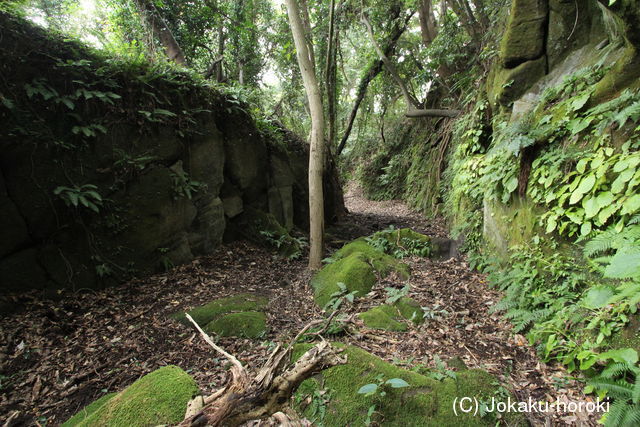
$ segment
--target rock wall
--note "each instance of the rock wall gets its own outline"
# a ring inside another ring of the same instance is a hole
[[[230,224],[241,221],[248,206],[271,214],[289,231],[295,226],[305,228],[308,221],[307,145],[275,123],[255,119],[247,111],[248,105],[230,95],[224,95],[183,72],[114,61],[73,42],[66,41],[8,15],[0,15],[0,293],[12,293],[43,288],[48,294],[62,288],[94,288],[190,261],[196,256],[209,253],[222,243]],[[326,179],[328,221],[343,212],[341,189],[331,172]]]
[[[582,88],[589,98],[584,107],[591,107],[616,98],[625,90],[637,90],[640,86],[640,58],[637,51],[640,46],[640,4],[633,0],[619,0],[610,5],[608,1],[591,0],[578,2],[570,0],[513,0],[504,35],[501,42],[499,58],[489,74],[486,93],[493,115],[493,138],[497,139],[507,123],[512,125],[523,121],[528,122],[532,129],[544,127],[541,117],[548,113],[543,101],[545,92],[560,86],[566,78],[581,70],[603,66],[609,70],[590,87]],[[509,206],[485,199],[483,205],[483,238],[499,255],[507,255],[509,246],[526,242],[545,210],[520,193]],[[526,191],[528,178],[534,158],[548,142],[544,138],[522,153],[520,160],[520,187]],[[611,135],[611,146],[618,146],[629,137],[628,128],[613,127],[607,130]],[[574,137],[568,144],[577,142]]]

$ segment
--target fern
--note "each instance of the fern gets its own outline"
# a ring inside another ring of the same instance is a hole
[[[633,392],[634,385],[623,379],[616,379],[597,377],[588,381],[588,385],[589,385],[599,390],[606,391],[607,395],[615,399],[625,400],[626,401],[631,400]]]

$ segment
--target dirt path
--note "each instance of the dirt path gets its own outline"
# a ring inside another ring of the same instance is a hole
[[[13,425],[38,424],[58,425],[79,409],[105,393],[121,389],[142,375],[167,364],[175,364],[190,372],[205,392],[213,391],[225,381],[225,366],[192,330],[169,319],[168,315],[227,295],[248,291],[269,296],[268,316],[271,332],[262,340],[220,339],[219,343],[248,366],[259,366],[275,341],[283,341],[294,334],[311,319],[323,316],[312,300],[304,260],[286,261],[250,244],[239,242],[221,248],[215,253],[169,272],[102,291],[63,295],[58,302],[45,301],[35,296],[25,296],[14,302],[23,308],[0,320],[0,425],[11,416]],[[412,269],[410,296],[418,300],[427,312],[429,321],[404,333],[369,330],[356,319],[351,333],[339,339],[359,346],[391,362],[408,367],[423,365],[434,367],[437,361],[459,357],[469,368],[482,368],[492,373],[521,399],[583,401],[579,384],[565,380],[567,373],[540,363],[522,335],[511,335],[509,325],[496,314],[489,314],[489,308],[499,300],[499,294],[487,287],[484,275],[470,272],[464,260],[435,261],[419,258],[404,259]],[[345,241],[389,226],[406,227],[434,236],[447,236],[440,222],[426,220],[397,201],[373,202],[366,200],[358,189],[351,187],[345,198],[350,213],[342,224],[330,229],[330,243],[335,249]],[[376,287],[369,298],[360,299],[349,311],[355,314],[385,299],[384,287],[400,288],[406,284],[391,276]],[[532,418],[534,423],[595,425],[595,419],[579,414],[559,414],[545,418],[539,415]]]

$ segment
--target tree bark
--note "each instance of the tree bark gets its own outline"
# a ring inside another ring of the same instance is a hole
[[[382,60],[378,59],[369,64],[365,72],[358,85],[356,99],[349,116],[345,130],[337,149],[336,154],[340,155],[343,150],[350,135],[360,106],[366,94],[370,82],[374,80],[383,68],[383,64]],[[409,14],[401,25],[394,25],[384,51],[385,55],[390,56],[392,55],[398,41],[406,29],[409,21],[414,14]]]
[[[330,4],[329,27],[329,37],[327,49],[327,53],[325,71],[327,97],[328,127],[328,145],[332,150],[334,146],[336,127],[336,84],[337,78],[336,73],[337,69],[336,64],[336,40],[335,29],[336,13],[335,0],[331,0]]]
[[[419,0],[418,9],[422,40],[425,47],[429,47],[437,35],[438,31],[437,24],[433,10],[432,0]]]
[[[147,27],[157,34],[165,50],[167,57],[178,64],[182,65],[186,65],[186,59],[183,52],[163,18],[162,18],[154,4],[149,0],[134,0],[143,17]]]
[[[320,269],[323,256],[324,218],[323,176],[324,158],[324,115],[320,90],[306,40],[304,27],[300,15],[300,11],[297,0],[286,0],[288,15],[296,49],[297,58],[309,104],[312,125],[311,129],[309,167],[309,199],[310,221],[310,245],[309,268],[313,270]]]

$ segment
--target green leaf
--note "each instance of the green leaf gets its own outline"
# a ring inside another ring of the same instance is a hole
[[[580,232],[582,236],[586,236],[587,235],[591,232],[592,228],[592,226],[591,222],[586,222],[581,225],[581,228]]]
[[[393,378],[386,381],[386,384],[388,384],[393,388],[400,388],[409,387],[408,383],[402,379],[398,378]]]
[[[635,194],[627,199],[627,200],[623,202],[621,214],[624,215],[632,213],[634,213],[640,209],[640,194]]]
[[[555,217],[549,217],[548,221],[547,222],[546,233],[548,234],[552,232],[556,229],[557,225],[557,221]]]
[[[599,212],[598,216],[598,220],[603,224],[609,219],[612,214],[618,210],[620,206],[616,204],[609,204],[609,205],[605,207]]]
[[[573,111],[576,111],[581,109],[588,101],[591,95],[591,92],[588,92],[576,97],[575,97],[571,103],[571,107]]]
[[[517,177],[513,177],[509,179],[505,185],[505,189],[506,189],[508,193],[511,193],[517,188],[518,184],[518,179]]]
[[[600,211],[600,207],[595,196],[590,198],[586,200],[583,200],[583,206],[585,210],[585,218],[589,219],[594,217]]]
[[[378,388],[377,384],[370,383],[372,384],[367,384],[363,386],[359,389],[357,393],[360,394],[370,394],[375,393]]]
[[[592,189],[595,184],[596,180],[595,176],[592,173],[585,178],[581,180],[580,184],[577,188],[576,191],[582,193],[582,194],[586,193]]]
[[[601,308],[607,305],[608,301],[614,296],[614,292],[610,287],[604,286],[597,286],[590,289],[589,290],[583,299],[583,305],[588,308],[592,309],[596,309]]]
[[[618,349],[610,350],[606,352],[599,354],[599,360],[605,361],[610,359],[617,362],[621,362],[633,365],[638,362],[638,356],[637,351],[631,348],[625,348],[623,349]]]
[[[614,199],[614,197],[612,193],[608,191],[600,193],[596,196],[598,206],[600,209],[604,208],[612,203]]]

